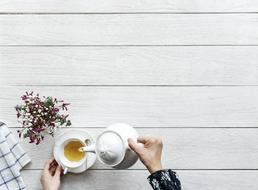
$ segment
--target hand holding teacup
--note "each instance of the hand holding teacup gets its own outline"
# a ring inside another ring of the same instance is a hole
[[[43,189],[44,190],[55,190],[59,189],[60,183],[60,176],[62,173],[62,167],[58,165],[58,164],[54,158],[51,158],[51,159],[47,161],[44,167],[44,169],[41,176],[41,182]]]

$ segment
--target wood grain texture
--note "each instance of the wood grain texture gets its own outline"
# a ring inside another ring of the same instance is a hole
[[[150,134],[164,138],[163,164],[165,168],[177,169],[184,190],[258,190],[258,170],[257,166],[258,152],[258,85],[258,70],[258,32],[258,1],[248,0],[229,0],[225,1],[203,0],[136,0],[132,1],[116,0],[24,0],[1,0],[0,6],[0,118],[6,120],[15,135],[18,126],[15,116],[14,106],[20,102],[19,96],[27,90],[61,98],[71,103],[69,111],[74,127],[86,130],[95,137],[108,125],[115,122],[126,122],[136,127],[140,134]],[[140,162],[128,170],[113,170],[104,166],[97,162],[91,170],[79,175],[69,174],[63,177],[61,189],[114,190],[151,190],[146,178],[148,173]],[[32,145],[20,139],[21,144],[32,158],[32,162],[22,172],[22,176],[30,190],[41,190],[39,179],[44,162],[51,156],[54,140],[49,137],[39,146]]]
[[[136,13],[139,12],[181,12],[258,12],[258,2],[251,0],[229,0],[225,1],[203,0],[172,0],[174,1],[161,0],[157,1],[153,0],[136,0],[132,1],[118,0],[111,0],[107,1],[103,0],[97,0],[93,1],[89,0],[42,0],[41,1],[31,0],[22,1],[18,0],[2,0],[0,3],[0,12],[5,13],[25,13],[46,13],[44,12],[53,13],[78,13],[84,12],[88,13],[111,12],[123,12],[121,13],[130,12]]]
[[[164,47],[36,47],[0,47],[0,84],[4,85],[8,84],[13,85],[258,85],[258,66],[257,62],[258,58],[258,47],[254,46],[249,47],[239,46],[235,47],[201,46],[194,47],[190,46],[169,47]]]
[[[159,14],[155,15],[145,14],[98,14],[62,15],[58,14],[48,15],[0,15],[0,45],[211,45],[258,45],[258,29],[258,14],[190,14]]]
[[[26,90],[38,92],[42,95],[58,97],[63,99],[71,103],[69,111],[74,127],[105,127],[110,124],[116,122],[122,122],[129,123],[136,127],[257,127],[258,119],[257,115],[258,109],[258,86],[251,86],[245,87],[241,86],[221,87],[163,87],[154,86],[150,87],[140,86],[119,87],[111,86],[44,86],[39,87],[29,86],[2,86],[0,96],[0,118],[6,119],[11,127],[17,127],[14,106],[20,103],[20,97]]]
[[[141,128],[136,130],[142,135],[148,134],[154,136],[158,136],[162,138],[164,143],[163,156],[163,166],[166,168],[181,169],[229,169],[258,169],[257,164],[258,152],[253,150],[258,149],[258,129],[182,129],[160,128]],[[46,160],[48,160],[52,155],[52,148],[54,144],[54,139],[51,137],[47,137],[44,142],[37,146],[33,144],[29,144],[27,140],[20,139],[21,144],[28,153],[32,160],[32,162],[25,169],[42,169]],[[100,129],[84,128],[84,130],[91,134],[94,139],[104,130],[104,128]],[[92,169],[112,169],[98,162],[96,162]],[[130,169],[145,169],[141,162],[139,162]],[[60,134],[71,129],[62,129],[56,134]],[[11,130],[16,137],[17,135],[16,128]],[[39,150],[44,150],[44,154],[42,151],[39,155]]]
[[[78,175],[74,175],[68,174],[63,177],[61,189],[64,190],[71,190],[69,189],[78,190],[104,190],[108,189],[119,190],[133,190],[131,189],[140,190],[151,190],[146,178],[149,174],[145,171],[128,171],[91,171]],[[183,185],[183,190],[191,190],[195,189],[202,190],[241,190],[245,189],[252,190],[257,190],[258,185],[257,181],[258,173],[257,171],[177,171]],[[22,175],[29,189],[40,190],[41,188],[39,181],[41,171],[36,170],[32,171],[22,171]]]

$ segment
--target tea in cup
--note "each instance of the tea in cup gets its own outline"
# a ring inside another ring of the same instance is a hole
[[[86,146],[80,141],[76,140],[72,140],[68,142],[64,147],[64,155],[69,161],[74,162],[78,162],[84,158],[85,154],[85,152],[83,152],[79,151],[79,148]]]

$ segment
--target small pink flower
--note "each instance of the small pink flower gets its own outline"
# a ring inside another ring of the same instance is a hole
[[[70,120],[68,120],[68,115],[59,114],[61,109],[66,111],[69,104],[70,103],[66,103],[62,100],[57,100],[56,98],[48,97],[43,96],[43,98],[39,98],[39,94],[33,95],[33,92],[24,92],[26,93],[20,97],[24,103],[23,105],[19,105],[15,107],[18,122],[22,124],[22,130],[18,130],[19,137],[23,136],[25,138],[29,138],[31,143],[39,144],[44,138],[43,132],[47,130],[52,137],[54,134],[55,128],[63,125],[70,126],[71,124]]]

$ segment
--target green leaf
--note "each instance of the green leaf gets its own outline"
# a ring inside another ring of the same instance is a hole
[[[45,101],[44,102],[44,107],[45,105],[48,109],[49,107],[54,105],[52,97],[47,97]]]
[[[66,126],[71,126],[71,121],[69,119],[66,124]]]

